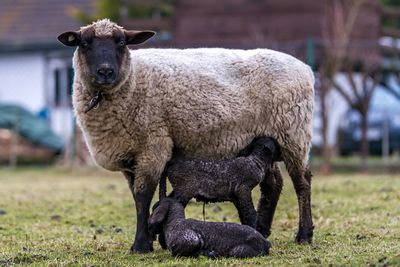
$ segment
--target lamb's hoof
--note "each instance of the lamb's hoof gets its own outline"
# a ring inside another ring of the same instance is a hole
[[[214,251],[209,251],[207,254],[208,257],[212,259],[216,259],[218,256],[216,252]]]
[[[163,235],[159,235],[158,240],[160,245],[163,250],[166,250],[168,248],[166,244],[165,237]]]
[[[295,239],[295,242],[299,244],[311,244],[312,242],[312,240],[313,232],[311,231],[308,232],[299,230],[300,231],[297,231]]]
[[[131,246],[130,251],[132,253],[146,253],[151,252],[153,251],[153,247],[152,243],[146,243],[142,242],[144,243],[139,243],[137,244],[135,243]]]

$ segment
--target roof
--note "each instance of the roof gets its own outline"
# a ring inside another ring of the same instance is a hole
[[[92,0],[1,0],[0,17],[0,51],[10,50],[41,49],[56,47],[57,43],[56,37],[62,32],[70,30],[76,30],[82,25],[68,14],[68,10],[72,7],[76,7],[89,12],[93,10],[92,4]]]

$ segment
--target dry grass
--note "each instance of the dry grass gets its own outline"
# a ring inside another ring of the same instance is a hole
[[[313,246],[297,245],[293,242],[297,221],[297,203],[291,183],[288,178],[280,201],[273,226],[273,233],[270,238],[273,248],[269,256],[244,260],[226,259],[211,260],[203,257],[196,259],[176,259],[155,244],[155,252],[143,255],[133,255],[128,252],[134,234],[135,216],[132,198],[122,175],[100,171],[96,169],[66,170],[54,168],[32,168],[13,171],[0,170],[0,265],[65,266],[191,266],[252,266],[257,265],[280,266],[339,266],[348,265],[353,266],[366,265],[375,266],[400,265],[400,176],[380,175],[367,176],[350,174],[326,177],[316,176],[313,182],[313,215],[316,228]],[[229,202],[206,206],[207,220],[228,221],[238,221],[237,212]],[[187,217],[202,219],[202,204],[192,202],[187,209]],[[257,189],[254,194],[255,200],[258,194]]]

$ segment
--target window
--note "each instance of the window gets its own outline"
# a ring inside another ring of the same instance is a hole
[[[72,95],[73,77],[74,73],[72,67],[65,68],[55,68],[53,72],[54,81],[53,106],[58,107],[68,107],[72,106]]]

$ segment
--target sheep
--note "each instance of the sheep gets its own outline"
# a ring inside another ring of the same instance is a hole
[[[274,138],[267,137],[261,137],[254,140],[249,146],[248,151],[240,152],[249,154],[245,157],[240,157],[229,160],[177,160],[168,162],[166,168],[161,176],[159,193],[161,200],[166,194],[166,178],[168,177],[173,189],[169,197],[179,200],[185,208],[190,199],[195,198],[199,201],[209,202],[228,201],[232,201],[239,212],[241,223],[256,228],[256,217],[257,215],[252,202],[251,192],[255,186],[259,184],[263,179],[267,169],[271,167],[274,161],[279,160],[279,146]]]
[[[185,219],[184,206],[179,202],[171,198],[163,198],[154,205],[153,212],[149,219],[149,233],[153,238],[160,233],[160,227],[165,234],[166,247],[170,250],[173,256],[188,256],[195,257],[202,255],[213,258],[218,257],[232,257],[243,258],[267,255],[271,246],[269,242],[259,233],[254,229],[246,225],[242,225],[234,223],[208,222],[204,222],[191,219]]]
[[[74,75],[73,90],[73,108],[91,155],[98,165],[110,171],[121,171],[127,180],[135,202],[137,221],[136,237],[131,249],[135,252],[148,252],[153,249],[147,228],[150,204],[166,163],[173,157],[177,159],[231,159],[256,137],[264,135],[274,137],[279,143],[283,160],[293,181],[299,204],[299,229],[295,240],[300,243],[311,242],[313,231],[310,198],[311,178],[306,175],[308,156],[311,146],[314,93],[314,77],[310,67],[289,55],[268,49],[236,50],[216,48],[182,49],[139,49],[130,51],[128,45],[140,45],[155,34],[151,31],[134,31],[126,30],[105,18],[75,31],[64,32],[57,39],[66,46],[76,47],[73,59]],[[257,211],[263,214],[256,226],[264,235],[268,235],[270,226],[282,183],[279,169],[275,163],[272,171],[266,174],[271,182],[269,186],[261,185],[262,194]]]

